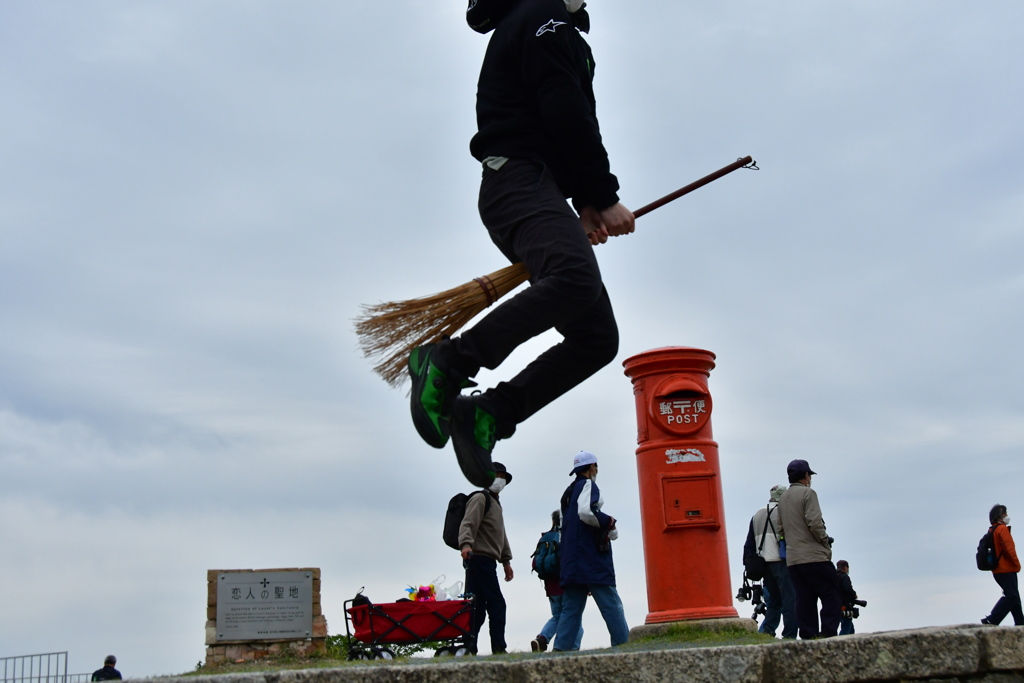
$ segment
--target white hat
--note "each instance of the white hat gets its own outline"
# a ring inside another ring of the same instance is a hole
[[[582,466],[587,466],[593,464],[597,464],[597,458],[593,453],[586,451],[580,451],[574,458],[573,465],[573,469],[570,473],[570,475],[574,473],[576,469]]]

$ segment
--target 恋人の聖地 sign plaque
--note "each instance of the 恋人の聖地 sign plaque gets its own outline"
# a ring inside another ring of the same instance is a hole
[[[226,572],[217,574],[216,621],[216,638],[217,642],[297,639],[310,638],[313,634],[313,574],[309,571],[259,571],[253,572]]]

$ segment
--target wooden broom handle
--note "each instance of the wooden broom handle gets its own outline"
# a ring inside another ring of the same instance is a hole
[[[712,173],[638,209],[633,212],[634,218],[638,218],[693,191],[738,169],[748,166],[757,167],[751,156],[746,156]]]
[[[753,160],[751,156],[746,156],[704,177],[644,206],[632,213],[636,219],[705,185],[738,169],[752,164]]]

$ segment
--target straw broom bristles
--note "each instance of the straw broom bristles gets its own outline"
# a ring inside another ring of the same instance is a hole
[[[355,328],[364,356],[372,360],[379,359],[373,369],[392,387],[399,388],[407,378],[406,365],[410,350],[421,345],[438,341],[445,336],[452,336],[477,315],[506,294],[528,280],[530,274],[521,262],[443,292],[410,300],[362,306],[362,315],[356,319]]]

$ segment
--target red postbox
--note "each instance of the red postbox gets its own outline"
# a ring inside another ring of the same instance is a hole
[[[686,347],[666,347],[640,353],[624,361],[625,373],[632,380],[637,414],[638,434],[637,461],[649,613],[646,619],[647,624],[698,619],[737,617],[732,601],[718,446],[711,436],[712,399],[707,384],[716,356],[710,351]]]

